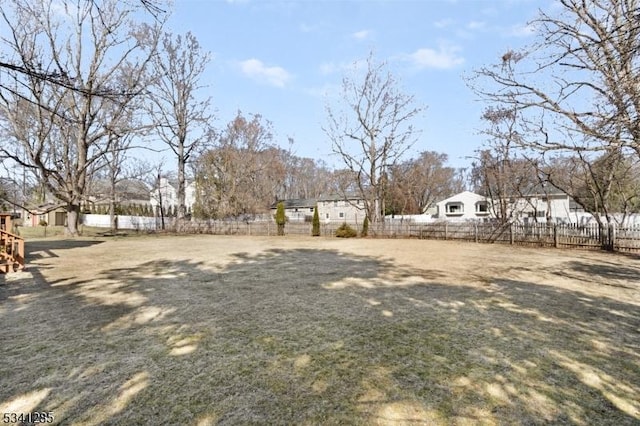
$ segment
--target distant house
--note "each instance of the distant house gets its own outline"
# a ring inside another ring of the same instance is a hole
[[[22,211],[22,226],[30,227],[37,226],[41,223],[46,222],[48,226],[67,226],[67,214],[66,207],[61,205],[58,203],[49,202],[47,203],[32,207],[28,210]]]
[[[561,190],[551,185],[534,187],[527,195],[510,199],[510,207],[512,210],[514,219],[526,222],[533,221],[543,222],[547,221],[564,222],[577,222],[579,216],[584,213],[584,209],[578,204],[567,194]]]
[[[550,221],[561,222],[577,222],[584,211],[571,197],[559,189],[549,185],[534,188],[526,195],[510,197],[507,201],[508,214],[514,221],[529,222],[535,221],[540,222]],[[436,204],[436,211],[432,218],[454,221],[475,220],[481,220],[495,217],[494,210],[498,208],[498,201],[469,191],[465,191],[441,201]]]
[[[143,181],[135,179],[125,179],[117,182],[115,190],[115,204],[120,207],[132,205],[145,206],[150,204],[149,187]],[[83,206],[85,210],[93,212],[100,208],[106,211],[110,205],[111,199],[111,184],[107,179],[93,181],[91,190],[87,196]]]
[[[159,187],[150,191],[150,197],[149,201],[155,212],[159,207],[161,202],[165,212],[169,209],[176,210],[178,206],[177,187],[177,182],[170,181],[165,178],[160,178]],[[187,213],[191,212],[195,203],[196,197],[195,182],[191,182],[186,185],[185,190],[185,205]]]
[[[363,198],[353,195],[344,196],[342,195],[330,195],[320,197],[316,199],[296,199],[282,200],[285,207],[285,214],[290,222],[298,222],[311,221],[314,213],[314,208],[317,203],[319,216],[321,222],[328,223],[362,223],[366,215]],[[277,202],[271,206],[272,216],[276,212]]]
[[[366,211],[364,201],[361,196],[353,195],[331,195],[318,198],[318,205],[320,220],[326,223],[362,223],[366,215]]]
[[[314,208],[316,204],[316,199],[290,199],[288,200],[282,200],[285,210],[285,215],[288,219],[289,222],[311,222],[314,212]],[[272,216],[275,215],[278,202],[276,202],[271,207]]]
[[[492,216],[491,209],[491,200],[484,196],[468,191],[464,191],[460,193],[436,203],[436,211],[432,218],[453,221],[476,220],[488,218]]]

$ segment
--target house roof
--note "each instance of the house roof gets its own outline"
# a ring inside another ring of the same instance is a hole
[[[276,209],[279,202],[284,202],[285,209],[296,208],[311,208],[315,206],[317,202],[329,201],[333,201],[356,200],[362,199],[362,197],[358,195],[354,194],[332,194],[320,196],[316,199],[293,199],[283,200],[277,201],[271,205],[271,209]]]
[[[539,183],[529,188],[522,191],[522,194],[526,196],[547,195],[567,195],[566,192],[560,189],[554,185],[548,182],[542,182],[544,183]]]
[[[283,202],[285,209],[298,208],[314,208],[317,201],[316,199],[290,199],[288,200],[283,200],[275,202],[271,205],[271,209],[276,209],[279,202]]]
[[[460,201],[460,199],[466,197],[473,198],[479,201],[484,201],[488,198],[484,196],[470,191],[464,191],[459,193],[435,203],[435,204],[439,204],[454,201]]]
[[[362,196],[361,196],[357,194],[331,194],[327,195],[323,195],[319,197],[318,197],[317,201],[334,201],[351,200],[355,200],[362,199]]]

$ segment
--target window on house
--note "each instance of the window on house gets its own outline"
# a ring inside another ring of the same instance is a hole
[[[538,210],[536,213],[536,217],[541,218],[547,217],[546,216],[546,211],[542,210]]]
[[[339,215],[340,218],[344,218],[344,212],[340,212]]]
[[[449,214],[462,214],[464,211],[464,207],[462,203],[460,202],[455,202],[451,203],[447,203],[446,206],[446,213]]]
[[[326,219],[329,219],[329,213],[326,213]]]
[[[314,208],[310,208],[309,211],[312,212],[314,211]]]
[[[488,206],[487,202],[484,202],[480,201],[482,202],[477,202],[475,206],[476,208],[476,213],[487,213],[488,211]]]

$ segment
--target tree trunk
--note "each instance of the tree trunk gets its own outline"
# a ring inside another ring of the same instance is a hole
[[[115,179],[112,178],[110,192],[109,208],[110,222],[110,229],[112,233],[117,232],[117,220],[115,212],[116,203],[115,199],[116,195],[115,183]]]
[[[109,204],[110,225],[110,229],[112,233],[117,231],[117,218],[115,212],[115,203],[112,199]]]
[[[67,226],[65,230],[65,234],[72,236],[78,236],[78,228],[80,208],[80,204],[77,202],[69,202],[67,205]]]
[[[178,154],[178,186],[177,190],[178,206],[176,218],[176,228],[177,232],[182,232],[183,228],[183,222],[185,218],[186,213],[185,198],[186,198],[185,191],[185,169],[184,146],[185,145],[181,144]]]

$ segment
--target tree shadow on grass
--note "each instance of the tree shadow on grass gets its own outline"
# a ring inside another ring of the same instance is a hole
[[[637,424],[640,419],[640,315],[638,306],[528,282],[491,278],[483,288],[448,284],[442,272],[401,267],[385,259],[347,254],[332,250],[268,250],[257,255],[237,253],[231,261],[217,265],[166,259],[97,272],[94,280],[81,280],[53,287],[41,280],[28,292],[3,300],[0,307],[2,351],[0,405],[4,412],[22,402],[25,411],[54,411],[62,423],[109,424],[227,424],[250,423],[271,424],[472,423],[535,424],[542,423]]]
[[[616,263],[602,264],[604,263],[595,264],[591,262],[581,261],[573,261],[568,263],[563,271],[558,271],[557,274],[572,278],[585,279],[607,285],[628,288],[640,288],[640,267],[634,267],[622,266]]]
[[[59,256],[58,251],[87,247],[102,243],[105,241],[95,240],[65,239],[54,239],[52,240],[39,240],[31,241],[27,240],[25,243],[25,258],[27,263],[36,260],[44,258],[57,257]]]

